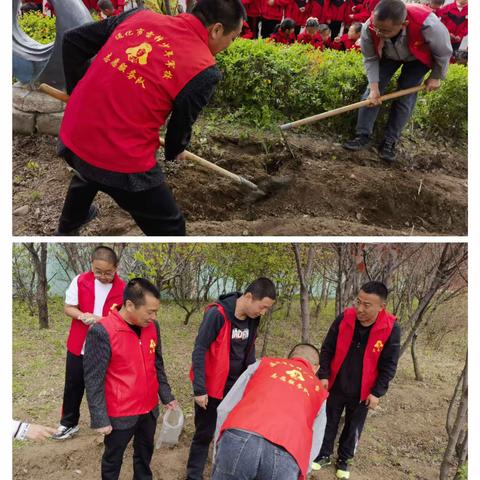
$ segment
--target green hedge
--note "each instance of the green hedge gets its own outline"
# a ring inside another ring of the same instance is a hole
[[[218,88],[214,101],[214,106],[228,109],[230,118],[262,127],[267,127],[282,121],[298,119],[359,101],[367,83],[361,54],[353,51],[344,52],[328,50],[321,52],[308,45],[295,44],[288,47],[259,40],[255,41],[239,39],[216,59],[224,77]],[[464,66],[452,65],[441,89],[437,92],[421,95],[412,120],[415,126],[428,133],[440,133],[461,138],[467,136],[467,82],[468,70]],[[356,114],[344,114],[317,125],[323,128],[346,131],[352,128],[356,118]],[[386,109],[382,109],[381,121],[385,121]]]
[[[39,12],[29,12],[20,16],[18,22],[22,30],[29,36],[38,42],[44,44],[50,43],[54,41],[56,32],[55,23],[55,17],[48,17]]]

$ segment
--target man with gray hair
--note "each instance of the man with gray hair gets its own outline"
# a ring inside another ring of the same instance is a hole
[[[431,72],[424,83],[427,91],[437,90],[440,86],[441,80],[445,79],[452,51],[448,31],[429,7],[417,4],[406,4],[401,0],[382,0],[375,8],[371,17],[364,24],[361,37],[361,45],[368,81],[368,87],[361,99],[369,99],[371,106],[359,109],[355,138],[343,144],[344,148],[355,151],[369,147],[374,126],[381,104],[380,96],[384,93],[396,71],[402,68],[397,83],[397,89],[401,90],[420,85],[428,72]],[[379,148],[379,157],[391,164],[396,158],[395,148],[403,129],[410,118],[416,103],[417,93],[397,98],[392,104],[383,140]]]

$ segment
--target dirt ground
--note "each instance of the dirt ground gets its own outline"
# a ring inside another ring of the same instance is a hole
[[[464,147],[430,142],[415,143],[407,138],[402,141],[398,160],[394,166],[388,166],[378,159],[374,147],[365,152],[348,153],[330,138],[289,133],[288,138],[297,159],[293,159],[278,135],[253,136],[240,132],[216,129],[205,138],[197,138],[190,150],[260,185],[274,178],[290,178],[291,182],[281,188],[270,191],[266,197],[253,203],[247,201],[248,194],[230,182],[203,170],[187,161],[183,164],[161,163],[168,182],[187,220],[188,235],[425,235],[467,235],[467,159]],[[17,136],[13,140],[13,235],[53,235],[71,175],[64,161],[55,155],[56,139],[51,136]],[[81,231],[82,235],[137,235],[142,234],[127,213],[122,210],[108,197],[100,192],[95,201],[100,208],[100,216]]]
[[[462,304],[455,310],[455,314],[444,316],[450,332],[436,347],[436,339],[443,323],[438,321],[429,333],[422,333],[417,346],[424,382],[415,381],[411,358],[408,352],[401,358],[396,376],[386,396],[381,399],[380,408],[369,414],[352,469],[351,480],[433,480],[437,478],[446,443],[445,418],[456,380],[463,367],[466,348],[466,306]],[[50,307],[51,323],[49,330],[38,330],[36,317],[27,318],[15,306],[13,328],[13,417],[51,425],[57,425],[62,399],[64,376],[65,343],[69,322],[61,313],[62,302]],[[85,400],[82,404],[79,435],[68,441],[60,442],[51,440],[41,443],[15,441],[13,449],[13,479],[18,480],[51,480],[76,479],[95,480],[99,478],[100,461],[103,450],[102,438],[90,429],[88,409]],[[155,449],[152,465],[155,480],[184,480],[186,462],[193,431],[191,388],[188,378],[190,353],[201,316],[195,315],[188,326],[183,325],[178,307],[164,306],[161,313],[162,343],[165,363],[170,384],[185,414],[185,425],[178,447]],[[300,330],[293,326],[287,333],[281,322],[272,329],[268,354],[274,356],[286,351],[299,339]],[[319,344],[326,333],[330,319],[312,320],[312,343]],[[126,452],[120,480],[132,479],[132,451],[130,446]],[[308,480],[333,480],[335,476],[333,466],[315,474]],[[259,338],[258,352],[264,341]],[[204,479],[209,478],[210,464]]]
[[[426,383],[414,381],[410,369],[410,359],[406,355],[402,360],[400,371],[394,384],[376,413],[369,415],[352,470],[352,480],[370,480],[374,479],[397,480],[431,480],[437,478],[441,456],[445,443],[444,420],[453,388],[453,376],[444,374],[445,370],[460,370],[461,366],[452,361],[449,366],[439,358],[430,359],[434,364],[429,368],[432,374]],[[99,478],[100,459],[103,452],[102,437],[89,430],[87,422],[88,415],[85,408],[80,433],[72,440],[61,442],[50,441],[36,444],[23,444],[14,451],[14,480],[60,480],[65,478],[94,480]],[[193,425],[191,415],[186,419],[187,425],[178,447],[155,450],[152,462],[153,477],[158,480],[183,480]],[[127,449],[120,479],[125,480],[132,477],[132,446]],[[334,480],[334,467],[329,467],[324,471],[316,473],[309,480]]]

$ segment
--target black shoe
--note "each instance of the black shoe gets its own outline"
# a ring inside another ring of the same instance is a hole
[[[396,141],[389,138],[385,138],[381,144],[379,148],[379,157],[383,160],[387,161],[389,163],[393,163],[396,158]]]
[[[348,150],[356,151],[368,148],[371,144],[371,140],[369,136],[361,134],[362,135],[358,135],[351,140],[348,141],[342,144],[342,147]]]
[[[328,466],[332,464],[330,457],[320,457],[315,459],[312,463],[311,467],[313,471],[317,471]]]
[[[59,228],[55,231],[54,236],[78,236],[81,228],[89,223],[96,218],[99,212],[98,208],[93,204],[90,207],[89,212],[87,218],[76,227],[68,231],[61,231]]]

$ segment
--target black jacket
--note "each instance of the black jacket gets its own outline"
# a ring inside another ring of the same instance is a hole
[[[356,319],[355,331],[350,348],[335,381],[334,385],[329,385],[330,389],[351,397],[360,397],[360,392],[363,367],[363,358],[371,327],[363,327]],[[390,337],[385,344],[380,356],[378,364],[378,379],[372,390],[372,394],[378,397],[384,396],[388,389],[390,381],[395,377],[400,352],[401,330],[399,323],[395,321]],[[318,373],[319,379],[328,379],[331,373],[330,366],[335,354],[339,327],[340,323],[343,319],[343,311],[332,324],[321,347],[320,366]]]
[[[228,317],[232,324],[232,336],[230,340],[230,369],[225,388],[225,393],[230,389],[238,378],[250,364],[255,363],[255,340],[260,318],[251,319],[247,317],[244,321],[235,318],[234,313],[237,299],[243,294],[237,292],[221,295],[217,302],[223,306]],[[206,312],[198,332],[192,355],[192,364],[194,376],[193,391],[196,396],[206,394],[205,375],[205,356],[211,345],[215,340],[224,324],[224,318],[214,306]]]

